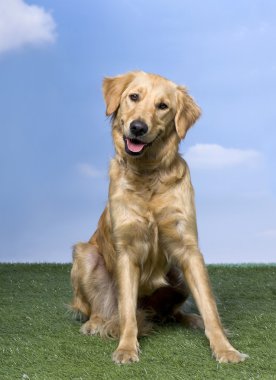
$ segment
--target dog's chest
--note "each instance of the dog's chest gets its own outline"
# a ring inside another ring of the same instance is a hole
[[[182,180],[167,184],[157,178],[131,179],[126,176],[117,177],[113,176],[112,181],[110,195],[110,210],[111,214],[114,242],[121,250],[130,254],[140,266],[141,270],[140,294],[149,294],[157,288],[165,284],[165,276],[168,270],[170,263],[171,252],[176,246],[183,247],[183,238],[186,234],[186,220],[189,213],[187,200],[190,189]]]
[[[148,295],[158,288],[166,285],[165,277],[170,264],[170,258],[165,248],[162,243],[163,239],[163,235],[160,229],[160,223],[156,209],[156,196],[154,186],[144,186],[141,192],[142,193],[136,192],[137,199],[134,203],[139,205],[136,216],[137,218],[134,222],[137,238],[135,236],[132,243],[134,247],[137,243],[141,274],[139,292],[140,296],[144,295]],[[142,232],[139,235],[138,231]]]
[[[158,223],[153,212],[151,210],[147,203],[147,211],[144,218],[143,233],[141,236],[140,241],[137,241],[138,247],[141,243],[141,248],[138,254],[141,272],[139,291],[140,296],[151,294],[156,289],[162,286],[166,285],[165,277],[169,266],[169,260],[164,250],[160,241],[160,237]]]

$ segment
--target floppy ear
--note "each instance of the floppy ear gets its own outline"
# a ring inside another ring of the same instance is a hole
[[[103,93],[106,105],[106,115],[109,116],[112,114],[119,108],[120,100],[122,94],[129,84],[134,78],[134,73],[126,73],[128,74],[121,75],[114,77],[108,77],[104,78],[103,83]]]
[[[194,124],[199,117],[201,113],[199,106],[195,102],[191,96],[190,96],[185,88],[181,86],[177,86],[177,110],[175,118],[175,123],[176,131],[180,139],[184,138],[188,129]]]

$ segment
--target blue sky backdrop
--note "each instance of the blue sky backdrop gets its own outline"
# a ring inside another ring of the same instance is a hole
[[[0,195],[0,235],[1,242],[0,261],[26,261],[67,262],[71,260],[71,247],[76,241],[86,241],[94,230],[107,199],[109,161],[113,154],[109,122],[106,117],[101,90],[102,78],[137,69],[157,73],[186,86],[202,108],[203,114],[200,120],[189,132],[181,146],[181,151],[189,163],[195,188],[200,244],[207,263],[276,262],[276,124],[276,4],[274,0],[207,1],[121,0],[100,1],[82,0],[0,0],[0,118],[1,138],[0,161],[1,178]]]

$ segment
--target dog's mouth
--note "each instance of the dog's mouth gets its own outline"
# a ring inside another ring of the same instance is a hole
[[[150,145],[150,143],[145,143],[139,140],[134,138],[135,139],[128,138],[125,136],[123,136],[124,141],[125,145],[125,151],[129,154],[133,156],[137,156],[143,153],[143,152],[146,148],[146,147]]]

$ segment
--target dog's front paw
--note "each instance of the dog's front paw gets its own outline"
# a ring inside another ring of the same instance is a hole
[[[113,353],[112,357],[113,361],[118,364],[125,364],[139,361],[138,350],[136,349],[131,350],[127,349],[119,349],[119,348]]]
[[[238,363],[243,361],[250,356],[246,355],[248,354],[241,353],[238,351],[234,349],[232,350],[223,350],[215,351],[214,350],[213,355],[219,363]]]

